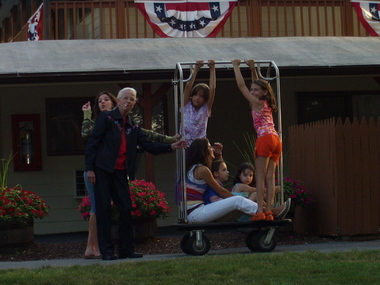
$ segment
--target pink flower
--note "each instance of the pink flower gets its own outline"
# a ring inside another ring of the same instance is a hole
[[[290,198],[292,199],[292,207],[300,206],[305,207],[307,206],[314,201],[311,194],[304,186],[300,185],[300,182],[296,180],[289,178],[284,178],[284,197],[285,199]]]

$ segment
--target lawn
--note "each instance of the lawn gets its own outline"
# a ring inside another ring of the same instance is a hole
[[[265,253],[220,255],[193,257],[187,257],[167,260],[140,262],[128,262],[110,265],[106,262],[89,266],[76,266],[59,268],[48,267],[39,269],[20,269],[4,270],[0,271],[0,284],[81,284],[150,284],[159,285],[178,284],[182,285],[189,284],[258,284],[262,285],[269,284],[358,284],[379,284],[380,276],[380,251],[359,251],[324,253],[313,251],[302,253],[294,253],[286,252],[282,254]]]

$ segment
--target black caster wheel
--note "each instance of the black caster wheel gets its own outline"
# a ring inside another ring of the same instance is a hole
[[[192,234],[194,235],[189,236],[186,248],[190,255],[203,255],[207,254],[210,249],[210,242],[208,238],[204,235],[202,233],[202,239],[200,244],[198,246],[197,243],[196,238],[196,234]]]
[[[246,241],[247,246],[251,251],[270,252],[274,250],[276,246],[276,242],[274,237],[268,242],[270,243],[265,243],[265,240],[268,233],[268,229],[264,231],[254,231],[248,234]]]
[[[255,230],[251,232],[247,235],[246,240],[246,246],[247,246],[249,250],[253,251],[257,251],[256,250],[254,246],[253,239],[254,239],[254,235],[255,235],[260,231]]]
[[[189,239],[190,235],[190,233],[187,233],[181,240],[180,244],[181,250],[182,248],[183,253],[188,254],[190,254],[190,252],[187,247],[187,243]]]

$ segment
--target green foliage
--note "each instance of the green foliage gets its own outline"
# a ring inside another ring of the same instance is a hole
[[[9,171],[9,167],[11,162],[13,158],[11,155],[9,159],[1,159],[2,166],[0,170],[0,191],[1,191],[7,187],[7,180]]]
[[[8,187],[7,182],[9,167],[13,158],[12,156],[8,159],[2,159],[2,167],[0,171],[0,221],[9,222],[15,222],[21,225],[26,225],[32,218],[42,218],[48,215],[49,211],[49,207],[44,200],[43,200],[33,192],[22,189],[21,185],[17,185],[14,187]]]
[[[257,137],[255,133],[252,133],[246,132],[243,136],[246,147],[244,148],[240,148],[236,142],[234,140],[233,142],[237,149],[241,155],[243,159],[243,162],[247,162],[251,163],[254,167],[254,153],[255,145]],[[238,168],[236,167],[235,167],[236,169]]]

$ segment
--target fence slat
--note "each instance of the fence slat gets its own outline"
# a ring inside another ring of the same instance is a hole
[[[348,193],[347,195],[348,190],[347,186],[348,182],[345,175],[346,171],[345,151],[344,128],[342,119],[338,117],[335,127],[335,135],[336,139],[335,143],[336,153],[335,167],[336,173],[334,183],[337,190],[337,203],[336,207],[338,214],[337,229],[339,234],[341,233],[341,229],[347,228],[347,222],[349,225],[349,220],[346,216],[340,214],[350,211],[350,207]]]
[[[357,118],[354,118],[352,125],[347,124],[347,135],[352,141],[351,158],[350,162],[351,168],[347,172],[350,176],[352,183],[353,190],[352,188],[351,194],[354,200],[353,203],[353,209],[352,213],[353,221],[350,231],[353,234],[357,234],[363,230],[363,221],[362,217],[363,209],[363,190],[361,186],[361,170],[354,166],[358,165],[362,166],[362,161],[360,149],[361,149],[359,132],[360,126]]]

